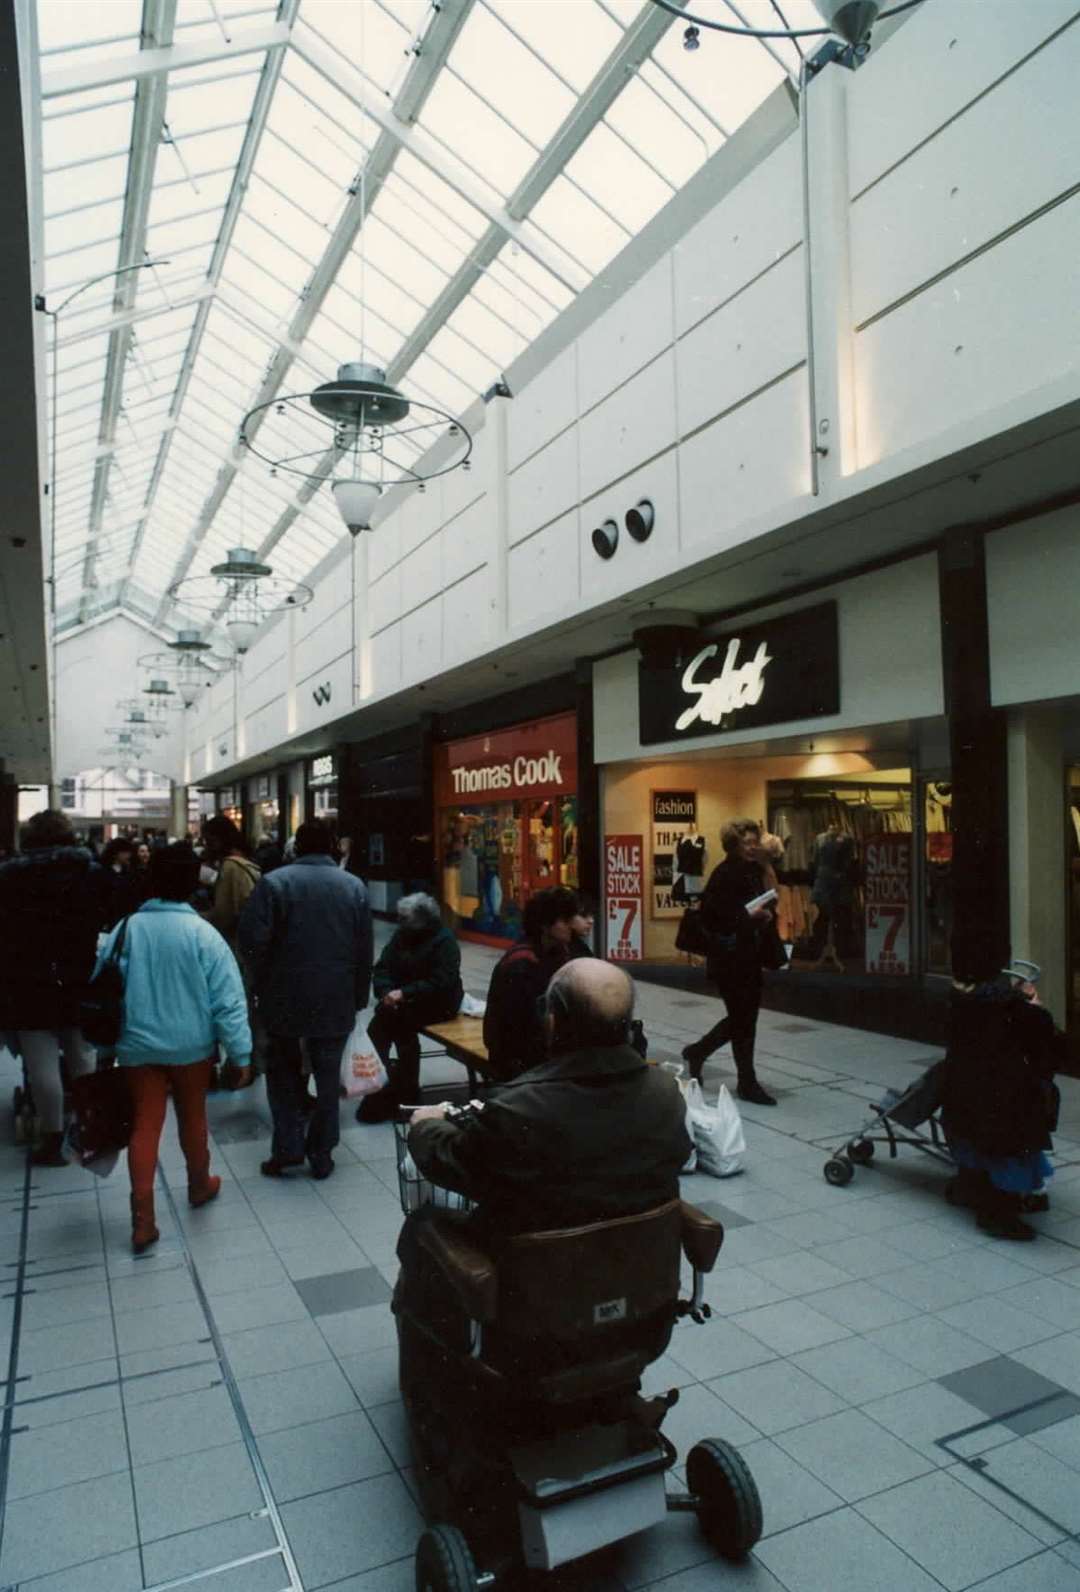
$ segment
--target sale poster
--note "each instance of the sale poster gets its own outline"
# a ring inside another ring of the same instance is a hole
[[[629,962],[642,960],[642,914],[644,890],[644,844],[642,835],[612,835],[605,837],[604,852],[605,945],[608,958],[613,961]]]
[[[866,841],[865,850],[865,885],[866,966],[867,972],[899,976],[910,973],[911,885],[911,837],[903,834],[891,834]]]
[[[697,806],[696,791],[653,790],[651,794],[651,859],[650,910],[653,919],[680,919],[688,902],[675,890],[679,875],[678,852],[680,843],[688,834],[696,835]]]

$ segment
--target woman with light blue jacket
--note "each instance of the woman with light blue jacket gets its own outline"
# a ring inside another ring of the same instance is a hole
[[[220,1190],[220,1178],[211,1175],[205,1102],[218,1041],[239,1073],[236,1087],[250,1083],[251,1041],[245,993],[236,959],[221,935],[187,903],[199,883],[199,861],[187,845],[175,844],[151,854],[148,901],[110,933],[97,962],[100,967],[123,932],[119,962],[124,981],[124,1017],[115,1055],[127,1072],[135,1121],[128,1151],[134,1250],[139,1254],[159,1239],[154,1210],[154,1179],[168,1093],[172,1093],[187,1170],[189,1203],[197,1207],[211,1201]]]

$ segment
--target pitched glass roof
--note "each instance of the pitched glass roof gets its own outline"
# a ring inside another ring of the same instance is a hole
[[[417,398],[456,414],[468,406],[612,259],[799,62],[794,45],[709,35],[695,53],[684,50],[680,23],[645,0],[186,0],[38,0],[47,306],[54,313],[48,401],[56,419],[56,611],[66,626],[119,603],[175,628],[186,618],[167,593],[181,576],[204,573],[233,545],[261,548],[280,575],[301,580],[343,535],[332,499],[236,447],[241,419],[254,404],[315,387],[361,353]],[[704,0],[734,20],[775,27],[778,7],[792,27],[821,25],[809,0]],[[269,409],[258,436],[262,453],[302,452],[296,417]]]

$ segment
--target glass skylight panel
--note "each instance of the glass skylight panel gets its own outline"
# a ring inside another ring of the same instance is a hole
[[[122,225],[123,202],[120,197],[111,201],[76,210],[45,220],[45,241],[47,253],[84,246],[106,236],[118,236]]]
[[[620,41],[622,30],[593,0],[579,0],[571,6],[549,0],[515,0],[508,6],[504,0],[479,0],[482,4],[502,16],[580,96]]]
[[[574,93],[512,29],[515,7],[503,7],[497,12],[482,4],[474,7],[452,50],[450,68],[537,147],[545,145],[574,106]]]
[[[642,72],[629,83],[606,114],[605,121],[631,143],[676,187],[681,186],[723,142],[723,132],[692,105],[675,85],[658,73]]]
[[[444,326],[457,334],[481,355],[489,367],[503,368],[520,352],[525,340],[522,332],[494,313],[473,294],[469,294],[448,319]]]
[[[80,52],[87,47],[107,41],[116,49],[137,45],[141,22],[141,0],[108,0],[108,4],[87,4],[85,0],[39,0],[37,11],[39,46],[43,55],[56,51]]]
[[[407,379],[410,389],[418,390],[422,389],[432,396],[435,403],[451,414],[459,414],[477,397],[477,391],[443,366],[431,352],[424,352],[410,367]]]
[[[598,204],[631,233],[639,231],[673,195],[673,187],[666,182],[601,120],[592,131],[564,169],[566,177],[577,184]]]
[[[653,60],[722,126],[732,132],[744,121],[784,76],[784,71],[756,40],[728,36],[717,40],[713,49],[713,39],[703,40],[703,47],[695,52],[686,52],[683,47],[680,28],[676,24],[665,36],[653,53]]]
[[[512,193],[536,159],[537,147],[520,134],[464,83],[444,71],[438,78],[421,114],[420,124],[489,184],[504,199]]]
[[[618,225],[582,192],[561,175],[555,181],[531,212],[530,219],[574,258],[594,274],[599,272],[629,240],[629,231]]]
[[[133,94],[123,100],[84,110],[79,113],[44,118],[42,132],[43,165],[46,173],[82,161],[113,155],[126,154],[130,146]],[[61,99],[55,103],[66,104],[67,100]]]
[[[390,0],[390,4],[383,6],[368,0],[363,4],[341,4],[339,0],[302,0],[297,27],[301,31],[309,27],[328,45],[364,74],[372,84],[389,94],[400,76],[406,50],[412,42],[414,25],[409,21],[407,8]]]

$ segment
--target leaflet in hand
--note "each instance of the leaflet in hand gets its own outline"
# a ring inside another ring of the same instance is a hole
[[[756,910],[766,907],[779,898],[776,888],[772,888],[745,903],[745,909],[748,913],[752,913]]]

